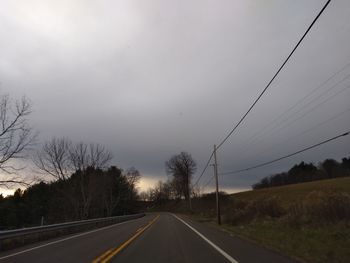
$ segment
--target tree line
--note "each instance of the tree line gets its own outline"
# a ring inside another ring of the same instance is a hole
[[[3,197],[0,193],[0,228],[11,228],[38,225],[43,219],[45,224],[124,214],[134,212],[134,203],[137,198],[136,185],[140,177],[139,171],[134,168],[130,168],[125,171],[115,166],[111,166],[112,155],[108,149],[98,143],[73,142],[67,138],[52,138],[40,144],[38,140],[38,133],[31,127],[28,117],[31,113],[32,106],[29,100],[24,97],[19,100],[12,100],[9,95],[0,94],[0,187],[11,189],[18,188],[12,196]],[[34,167],[34,172],[22,166],[24,164],[32,163]],[[30,177],[30,173],[36,175]]]
[[[300,183],[333,178],[350,176],[350,158],[343,158],[341,162],[339,162],[333,159],[327,159],[322,162],[321,161],[317,167],[312,163],[308,163],[302,162],[298,164],[293,166],[289,171],[276,174],[268,176],[263,178],[257,183],[252,186],[253,189],[259,189],[277,186]]]
[[[41,182],[33,185],[24,190],[19,189],[15,191],[14,195],[5,197],[0,196],[0,227],[4,229],[15,228],[40,225],[41,223],[48,224],[79,220],[90,218],[95,218],[134,213],[136,208],[135,203],[137,199],[136,183],[139,173],[134,169],[124,172],[115,166],[111,166],[105,169],[95,168],[90,166],[83,170],[78,170],[64,180],[58,180],[51,182]]]
[[[180,200],[182,199],[187,201],[190,208],[191,208],[191,201],[190,197],[196,195],[196,191],[191,182],[193,174],[196,172],[197,166],[196,162],[191,155],[187,152],[180,152],[182,153],[173,156],[167,161],[165,163],[165,168],[166,172],[170,178],[166,182],[160,181],[153,187],[150,188],[147,192],[145,191],[140,193],[140,200],[151,201],[155,204],[159,205],[167,201],[172,200]]]
[[[38,135],[29,124],[28,117],[31,113],[32,106],[29,100],[24,97],[20,100],[13,100],[7,95],[0,94],[0,187],[12,189],[18,188],[12,196],[3,197],[0,193],[0,228],[14,228],[38,225],[42,222],[46,224],[131,213],[136,211],[137,207],[136,200],[144,195],[137,195],[136,185],[141,176],[136,168],[130,168],[125,171],[115,166],[111,166],[112,155],[104,146],[94,143],[74,142],[67,138],[52,138],[42,143],[38,143]],[[186,152],[182,152],[173,156],[165,163],[166,173],[172,177],[168,182],[158,184],[147,193],[147,200],[158,201],[164,199],[184,199],[190,202],[190,197],[194,192],[191,182],[192,177],[196,170],[196,163],[190,154]],[[21,174],[24,169],[20,164],[22,160],[29,161],[36,167],[30,180]]]

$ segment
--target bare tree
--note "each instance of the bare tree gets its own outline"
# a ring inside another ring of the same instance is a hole
[[[74,171],[84,171],[89,167],[96,168],[104,168],[112,158],[111,153],[102,146],[98,144],[87,144],[82,142],[74,144],[67,138],[54,138],[43,144],[42,149],[38,152],[34,158],[34,162],[37,168],[47,174],[52,176],[57,180],[66,180]]]
[[[72,172],[71,165],[70,153],[70,149],[72,144],[71,141],[65,138],[54,138],[44,143],[42,149],[38,152],[34,158],[34,162],[37,167],[42,171],[52,176],[57,180],[66,180]]]
[[[27,117],[31,112],[31,103],[24,97],[20,100],[13,102],[8,95],[1,95],[0,98],[0,170],[10,176],[0,179],[0,186],[10,187],[10,185],[17,184],[27,185],[24,179],[14,174],[18,171],[23,169],[25,167],[15,167],[19,165],[13,161],[24,159],[27,157],[28,151],[34,142],[36,137],[31,127],[29,126]]]
[[[77,171],[83,171],[90,167],[97,169],[100,168],[100,169],[105,168],[112,158],[112,155],[105,147],[98,144],[86,144],[82,142],[77,143],[70,148],[70,160],[73,168]]]
[[[125,175],[130,185],[134,187],[135,188],[137,183],[138,183],[141,177],[141,175],[139,171],[134,167],[130,167],[130,168],[126,170]]]
[[[62,193],[70,199],[75,209],[77,216],[81,218],[86,218],[92,201],[96,186],[98,184],[97,177],[91,175],[91,173],[95,173],[97,169],[104,169],[112,158],[111,153],[102,146],[98,144],[88,144],[81,142],[73,144],[71,141],[65,138],[53,138],[52,140],[44,143],[41,151],[39,151],[34,159],[34,162],[37,168],[49,175],[53,176],[57,180],[66,180],[74,174],[75,178],[75,184],[70,184],[68,188]]]
[[[124,180],[122,180],[121,170],[114,166],[110,167],[107,172],[103,174],[103,184],[99,185],[104,188],[102,189],[101,190],[102,194],[102,198],[107,217],[108,216],[112,216],[112,214],[114,210],[119,204],[122,198],[122,195],[119,183]]]
[[[112,154],[103,146],[102,146],[99,144],[90,144],[89,147],[89,154],[90,152],[89,159],[89,166],[96,168],[101,168],[99,169],[105,168],[112,158]]]
[[[196,163],[190,154],[186,152],[181,152],[180,154],[173,156],[170,160],[166,162],[166,169],[167,173],[173,175],[173,184],[177,186],[186,200],[190,200],[190,185],[192,176],[196,170]]]

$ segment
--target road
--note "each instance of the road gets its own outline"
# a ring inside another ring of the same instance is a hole
[[[265,249],[247,241],[238,238],[216,228],[168,213],[149,214],[144,217],[91,231],[31,245],[0,254],[0,263],[14,262],[18,263],[25,262],[34,262],[38,263],[47,262],[53,263],[86,262],[100,263],[111,262],[150,262],[154,263],[163,262],[214,262],[218,263],[225,262],[241,263],[250,262],[267,262],[290,263],[294,261],[269,250]]]

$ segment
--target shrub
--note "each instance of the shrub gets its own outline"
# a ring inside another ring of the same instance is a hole
[[[285,219],[286,222],[293,225],[299,225],[303,223],[307,223],[318,224],[318,223],[325,224],[335,223],[343,221],[348,222],[350,221],[350,195],[345,193],[327,192],[313,191],[305,197],[302,201],[293,203],[289,208],[288,213]]]
[[[350,195],[345,193],[327,193],[317,192],[315,193],[311,193],[305,201],[304,199],[305,213],[313,220],[326,223],[334,223],[340,221],[350,221]]]
[[[279,218],[285,214],[286,214],[285,210],[282,207],[275,196],[266,199],[262,199],[251,203],[248,207],[248,209],[252,209],[255,210],[258,216],[262,217]]]
[[[273,196],[269,198],[252,201],[246,203],[240,202],[235,203],[228,211],[224,218],[226,222],[235,225],[244,223],[248,223],[254,220],[261,218],[279,218],[283,216],[286,212],[280,205],[276,197]]]

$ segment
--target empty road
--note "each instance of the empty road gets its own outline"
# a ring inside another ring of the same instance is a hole
[[[150,262],[154,263],[167,262],[241,262],[266,262],[291,263],[295,261],[241,239],[234,237],[227,233],[200,223],[168,213],[149,214],[144,217],[91,231],[64,237],[24,247],[14,250],[0,253],[0,263],[14,262],[18,263],[25,262],[48,262],[52,263],[85,262],[101,263],[108,262]]]

